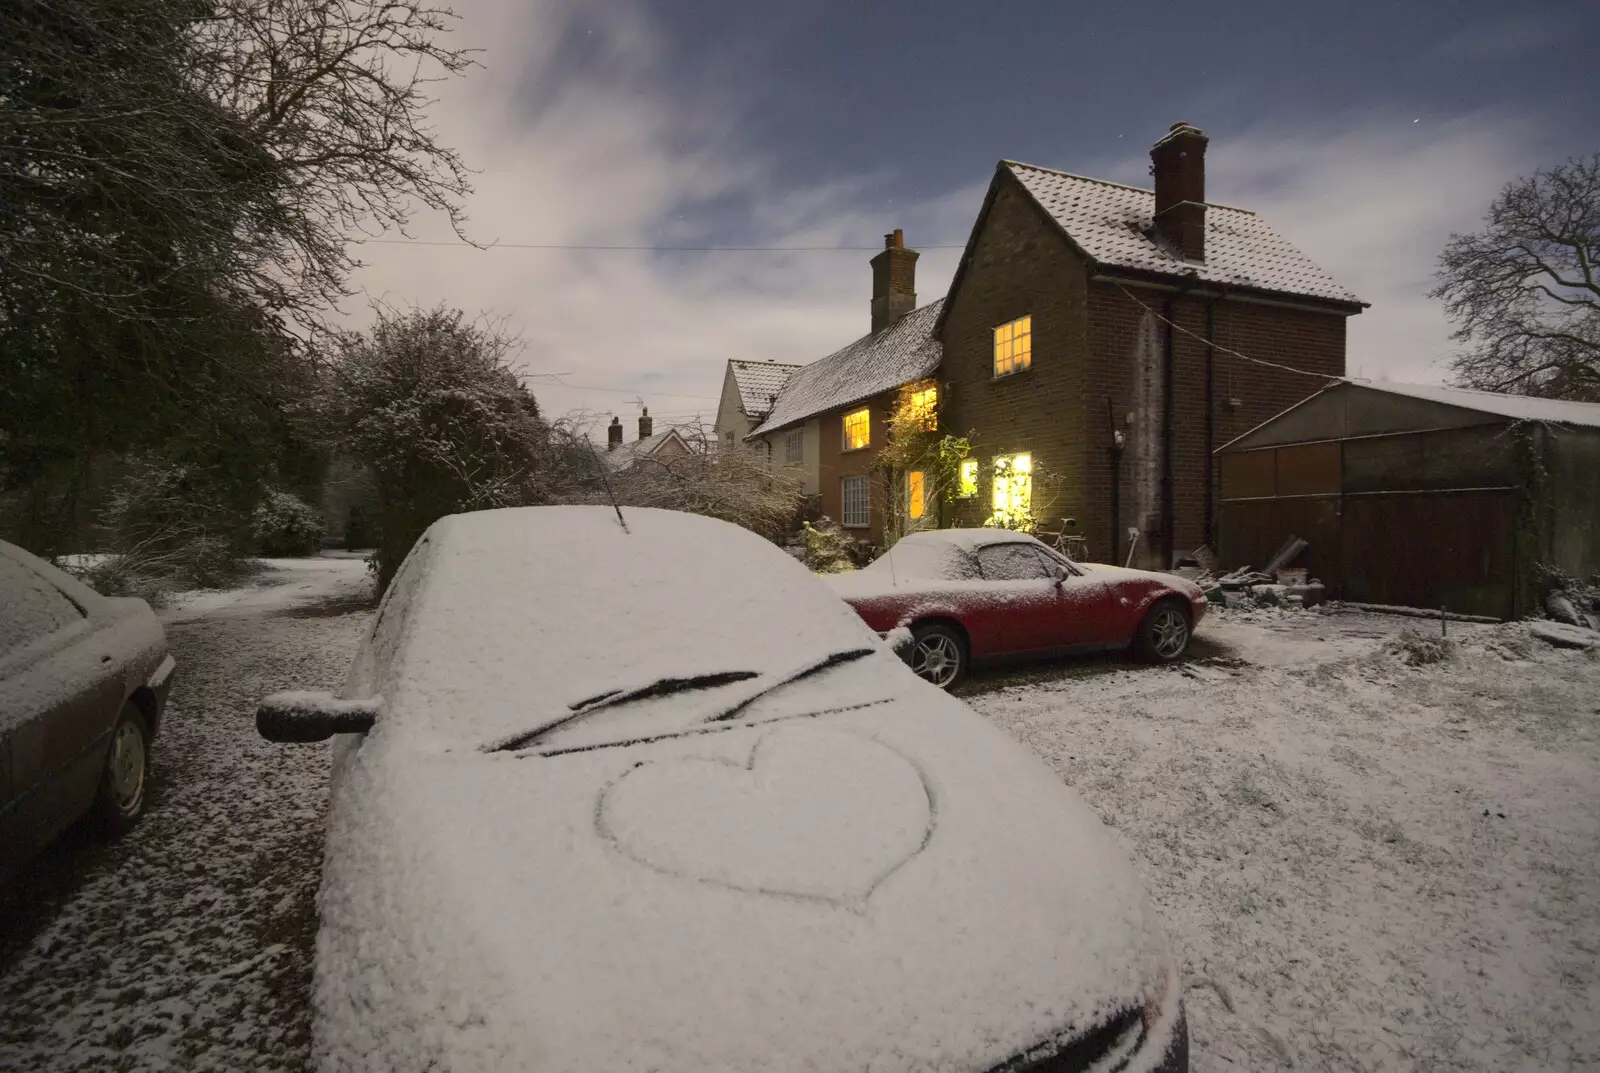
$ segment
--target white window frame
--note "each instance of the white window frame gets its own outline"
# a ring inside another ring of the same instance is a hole
[[[787,435],[785,441],[785,464],[798,464],[804,461],[803,429],[793,429]]]
[[[846,528],[866,528],[870,526],[870,487],[868,475],[852,475],[841,478],[841,525]]]

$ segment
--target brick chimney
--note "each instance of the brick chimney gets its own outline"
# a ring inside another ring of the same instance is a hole
[[[619,418],[614,415],[612,421],[608,427],[608,450],[614,450],[623,444],[624,430]]]
[[[919,253],[915,250],[905,248],[902,229],[896,229],[885,237],[885,249],[871,259],[873,286],[871,302],[871,330],[874,335],[891,326],[916,307],[915,268]]]
[[[1208,137],[1200,130],[1182,121],[1172,124],[1168,134],[1154,144],[1151,153],[1155,198],[1154,228],[1167,245],[1187,260],[1203,262],[1205,258],[1205,186],[1204,159]]]
[[[639,439],[643,440],[651,436],[653,429],[653,420],[649,415],[647,406],[642,408],[642,412],[638,420],[638,429]]]

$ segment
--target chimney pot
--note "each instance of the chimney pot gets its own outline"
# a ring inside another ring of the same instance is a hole
[[[651,436],[653,431],[653,420],[649,415],[647,406],[642,408],[641,414],[638,420],[638,425],[639,439],[643,440]]]
[[[608,429],[608,450],[614,450],[622,445],[624,432],[620,419],[614,415]]]
[[[872,258],[873,289],[870,306],[871,316],[871,330],[874,335],[888,328],[916,307],[915,278],[915,267],[919,254],[917,250],[905,248],[903,230],[898,228],[885,235],[885,249]]]

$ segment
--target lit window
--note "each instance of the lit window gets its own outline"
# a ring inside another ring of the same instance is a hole
[[[843,450],[853,450],[863,448],[870,444],[870,415],[867,407],[847,414],[843,417]]]
[[[842,477],[842,524],[847,527],[868,527],[870,517],[868,479],[866,475]]]
[[[978,490],[978,462],[974,459],[967,459],[960,462],[959,475],[959,495],[965,498],[976,497]]]
[[[924,428],[931,431],[937,428],[937,414],[938,392],[936,385],[930,385],[924,388],[913,391],[910,396],[908,416],[913,424],[919,424]]]
[[[802,430],[796,429],[788,433],[785,443],[785,462],[790,464],[799,463],[803,460],[803,435]]]
[[[925,472],[920,470],[908,472],[907,477],[907,515],[912,520],[918,520],[923,516],[925,507],[924,497],[925,491]]]
[[[993,524],[1006,527],[1016,527],[1026,524],[1031,514],[1031,455],[1026,453],[995,458],[992,491]]]
[[[994,376],[998,377],[1028,369],[1031,364],[1031,314],[994,328]]]

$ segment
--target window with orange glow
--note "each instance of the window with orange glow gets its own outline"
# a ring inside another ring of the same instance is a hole
[[[1031,314],[994,328],[994,377],[1000,377],[1028,369],[1031,365]]]
[[[843,450],[854,450],[866,447],[870,444],[870,412],[866,407],[847,414],[843,417]]]
[[[925,508],[925,472],[920,470],[908,472],[907,477],[907,514],[912,521],[922,518]]]
[[[937,426],[938,389],[935,384],[911,392],[909,404],[909,413],[913,422],[920,424],[927,430],[935,430]]]

